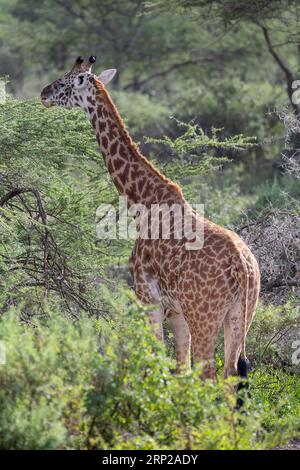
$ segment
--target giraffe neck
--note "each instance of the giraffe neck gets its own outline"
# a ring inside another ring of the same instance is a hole
[[[118,191],[122,195],[127,196],[129,205],[139,203],[148,206],[155,203],[172,203],[182,201],[183,197],[181,189],[174,183],[161,174],[140,152],[138,148],[133,142],[121,118],[108,93],[102,84],[94,78],[91,78],[91,89],[89,94],[86,98],[86,104],[85,109],[95,131],[96,137],[107,168]]]

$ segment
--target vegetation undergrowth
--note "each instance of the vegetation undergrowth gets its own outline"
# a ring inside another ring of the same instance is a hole
[[[236,397],[229,382],[223,382],[220,378],[215,385],[209,381],[202,383],[199,379],[199,367],[194,367],[192,373],[179,376],[173,375],[174,361],[166,356],[164,348],[158,343],[150,331],[143,308],[133,301],[132,294],[124,292],[113,299],[109,295],[110,322],[90,318],[83,314],[79,320],[72,322],[58,311],[48,311],[44,317],[34,321],[34,326],[18,322],[18,313],[13,308],[0,319],[0,339],[5,344],[7,361],[5,365],[0,365],[0,425],[1,447],[8,449],[234,449],[264,449],[285,441],[299,431],[300,399],[300,380],[298,375],[291,375],[265,364],[257,366],[250,378],[251,397],[246,397],[243,412],[236,411]]]

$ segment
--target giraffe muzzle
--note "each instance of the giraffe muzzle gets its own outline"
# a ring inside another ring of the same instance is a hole
[[[41,100],[44,106],[48,108],[52,106],[53,105],[53,101],[51,99],[53,92],[52,87],[49,85],[42,90],[41,95]]]
[[[50,99],[45,97],[41,97],[42,104],[47,108],[51,107],[52,105],[53,107],[53,103]]]

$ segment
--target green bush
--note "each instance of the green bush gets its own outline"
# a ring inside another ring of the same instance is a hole
[[[110,301],[111,321],[90,319],[84,315],[79,321],[72,322],[58,312],[51,312],[33,325],[21,324],[15,311],[11,311],[0,319],[0,340],[4,341],[7,349],[7,363],[0,366],[0,448],[5,449],[247,449],[265,448],[283,441],[294,433],[299,423],[299,378],[286,376],[283,372],[276,380],[272,370],[266,370],[254,375],[251,381],[251,399],[246,400],[242,414],[235,409],[236,398],[231,385],[220,380],[215,385],[209,381],[200,383],[198,367],[189,375],[175,376],[171,372],[175,362],[166,357],[164,349],[157,342],[150,331],[145,318],[145,310],[138,306],[128,295],[123,294]]]
[[[299,213],[300,206],[299,199],[300,195],[299,180],[292,175],[286,174],[282,176],[265,182],[265,184],[256,188],[256,195],[257,199],[255,203],[248,212],[249,217],[257,218],[273,211],[277,209],[297,214]]]
[[[168,120],[171,111],[158,100],[151,99],[148,95],[136,92],[113,91],[112,96],[115,101],[122,116],[126,116],[126,123],[129,127],[132,134],[135,135],[142,136],[149,133],[159,133],[161,126],[165,125]]]
[[[69,111],[58,108],[47,110],[38,101],[22,101],[8,98],[5,104],[0,104],[0,200],[16,188],[31,188],[38,192],[47,218],[47,230],[43,224],[41,212],[33,193],[25,193],[6,202],[0,209],[0,313],[6,311],[8,305],[23,306],[19,310],[27,314],[40,313],[42,302],[45,296],[54,309],[59,301],[74,317],[80,309],[99,313],[101,306],[98,286],[100,281],[104,282],[103,266],[123,256],[124,246],[115,251],[115,258],[107,242],[96,238],[95,221],[97,207],[102,203],[114,201],[117,193],[109,178],[91,128],[82,112],[77,110]],[[48,265],[45,270],[45,259]]]
[[[224,127],[229,135],[243,133],[248,136],[255,135],[260,140],[268,136],[271,126],[273,133],[281,127],[277,119],[273,119],[274,123],[267,114],[274,108],[274,95],[277,94],[277,106],[283,105],[285,98],[280,87],[273,85],[268,82],[248,83],[234,74],[235,75],[214,79],[210,79],[208,84],[195,85],[193,81],[179,93],[175,97],[176,101],[173,104],[173,113],[182,120],[195,119],[201,124],[205,123],[206,127]]]
[[[294,351],[292,347],[293,341],[297,339],[300,330],[300,322],[299,307],[294,296],[290,294],[291,300],[284,305],[275,306],[271,304],[266,307],[259,303],[248,337],[248,345],[247,349],[255,367],[270,366],[279,369],[288,370],[291,374],[295,374],[299,373],[299,366],[292,364],[292,356]]]

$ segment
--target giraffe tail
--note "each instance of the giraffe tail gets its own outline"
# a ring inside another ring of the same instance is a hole
[[[242,378],[247,379],[249,370],[250,370],[251,366],[250,361],[246,358],[242,358],[241,355],[239,356],[237,367],[238,375]],[[239,387],[242,388],[242,386]]]
[[[250,363],[247,358],[246,353],[246,341],[247,329],[248,309],[249,287],[249,276],[247,263],[242,253],[238,252],[238,261],[237,265],[238,277],[238,281],[240,286],[241,298],[241,328],[242,332],[241,351],[238,359],[237,368],[238,375],[242,380],[238,383],[237,388],[237,392],[243,389],[249,394],[248,390],[249,386],[248,379],[248,372],[250,368]],[[237,403],[236,405],[237,409],[241,408],[244,403],[244,398],[240,394],[237,398]]]
[[[247,358],[246,353],[246,343],[247,329],[248,309],[249,287],[249,279],[248,268],[247,263],[242,253],[238,253],[238,279],[240,287],[241,295],[241,328],[243,333],[242,335],[241,350],[237,365],[237,369],[238,375],[242,378],[247,379],[247,375],[250,368],[250,363]],[[243,388],[241,384],[241,388]]]

